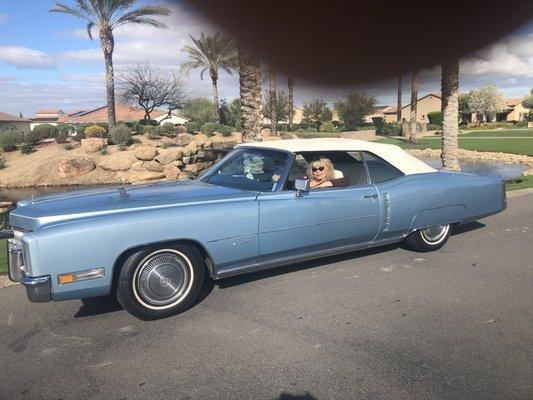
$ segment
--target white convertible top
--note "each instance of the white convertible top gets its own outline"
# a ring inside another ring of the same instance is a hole
[[[368,151],[382,158],[401,171],[405,174],[411,174],[436,172],[436,170],[428,165],[407,153],[399,147],[394,145],[363,141],[362,140],[338,138],[317,138],[313,139],[294,139],[247,143],[240,144],[236,147],[249,147],[271,149],[288,151],[292,153],[316,151]]]

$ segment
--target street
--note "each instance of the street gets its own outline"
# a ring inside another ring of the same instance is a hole
[[[201,302],[184,313],[164,320],[146,322],[136,319],[116,305],[83,307],[80,301],[35,304],[29,302],[21,285],[0,289],[0,397],[6,399],[403,399],[532,399],[533,395],[531,352],[533,345],[533,194],[509,199],[505,212],[459,228],[442,249],[432,253],[415,253],[396,245],[342,255],[228,279],[209,285]]]

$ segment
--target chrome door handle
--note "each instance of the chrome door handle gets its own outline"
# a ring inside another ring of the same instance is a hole
[[[378,197],[378,195],[376,194],[372,194],[374,195],[367,195],[362,197],[364,198],[368,198],[377,199]]]

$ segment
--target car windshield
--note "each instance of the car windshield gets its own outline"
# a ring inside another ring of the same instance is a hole
[[[288,153],[273,150],[259,149],[250,149],[242,148],[235,150],[226,156],[223,160],[208,171],[201,179],[201,181],[212,184],[247,190],[260,191],[274,191],[281,187],[281,179],[288,166]]]

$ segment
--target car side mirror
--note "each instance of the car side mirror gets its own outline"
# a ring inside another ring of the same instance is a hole
[[[311,182],[307,179],[296,179],[295,182],[294,186],[297,192],[296,195],[297,197],[301,197],[303,196],[303,192],[305,192],[309,191],[310,183]]]

